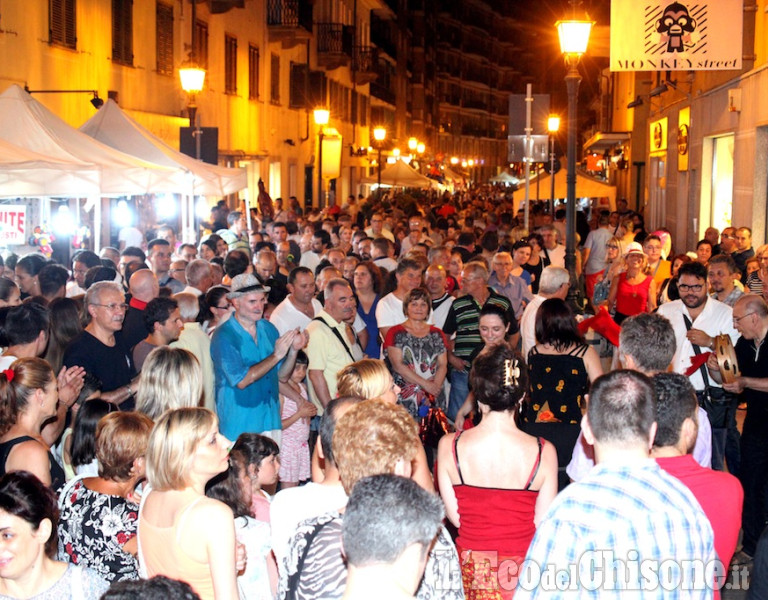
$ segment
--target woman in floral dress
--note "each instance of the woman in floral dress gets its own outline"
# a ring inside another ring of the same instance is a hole
[[[441,330],[427,323],[431,310],[431,300],[428,292],[422,288],[416,288],[407,294],[403,301],[403,311],[407,319],[404,323],[390,328],[385,339],[384,347],[395,383],[401,390],[398,401],[417,419],[426,415],[431,404],[445,409],[445,400],[443,386],[447,371],[447,358],[445,337]]]
[[[144,457],[153,421],[143,414],[130,412],[113,412],[100,421],[96,431],[96,455],[99,465],[99,476],[72,480],[59,491],[60,520],[58,526],[59,545],[58,556],[60,560],[91,568],[108,582],[139,579],[137,553],[138,499],[134,497],[135,486],[144,475]]]

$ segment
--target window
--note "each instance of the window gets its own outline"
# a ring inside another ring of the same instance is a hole
[[[229,35],[225,35],[225,93],[230,94],[237,94],[237,39]]]
[[[271,70],[270,76],[271,78],[270,95],[271,103],[280,104],[280,57],[276,54],[271,54]]]
[[[62,46],[73,49],[76,48],[76,0],[49,0],[49,43]]]
[[[251,44],[249,47],[249,99],[258,99],[260,95],[259,90],[259,67],[260,69],[259,60],[260,62],[259,48]]]
[[[198,65],[206,69],[208,68],[208,27],[207,23],[197,20],[195,27],[195,36],[194,45],[196,52],[196,58]]]
[[[174,71],[173,40],[173,6],[159,2],[156,4],[156,69],[158,73],[166,75],[173,75]]]
[[[133,66],[132,38],[132,0],[112,0],[112,58],[113,62],[124,65]]]

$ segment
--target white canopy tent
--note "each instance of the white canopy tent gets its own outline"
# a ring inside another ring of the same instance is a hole
[[[84,195],[98,194],[100,174],[96,165],[79,161],[74,158],[70,160],[56,160],[38,153],[19,147],[0,138],[0,197],[56,196],[67,195],[71,189],[79,189]]]
[[[597,198],[606,197],[610,199],[611,205],[615,205],[616,191],[616,187],[610,185],[577,171],[576,192],[576,198]],[[565,169],[561,169],[555,176],[555,199],[563,199],[567,197],[567,173]],[[538,199],[549,199],[551,184],[550,176],[547,175],[540,178],[538,183],[539,195]],[[533,189],[536,180],[532,178],[531,183]]]
[[[185,171],[155,164],[123,153],[98,141],[70,126],[32,97],[17,85],[13,85],[0,95],[0,139],[19,147],[46,157],[50,160],[68,163],[92,165],[98,174],[98,190],[84,188],[74,177],[71,187],[59,189],[56,195],[78,197],[94,194],[109,195],[135,195],[160,192],[177,192],[185,190],[186,176]]]
[[[499,183],[503,183],[509,185],[515,184],[519,183],[519,180],[510,174],[505,171],[489,179],[490,182]]]
[[[180,193],[192,193],[190,195],[223,196],[237,192],[247,186],[246,170],[242,168],[234,169],[208,164],[179,152],[164,142],[126,114],[113,100],[109,99],[96,114],[80,127],[80,131],[97,140],[124,153],[168,167],[182,169],[191,173],[190,181],[184,189],[176,189]]]
[[[438,182],[420,174],[401,160],[397,160],[396,162],[381,171],[381,184],[394,187],[404,187],[427,188],[438,185]],[[369,184],[377,184],[379,179],[377,173],[375,175],[362,179],[360,183]]]

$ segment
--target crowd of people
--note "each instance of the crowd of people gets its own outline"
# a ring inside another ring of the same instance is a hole
[[[577,218],[576,280],[566,268],[564,211],[533,206],[528,224],[508,196],[494,188],[478,188],[471,193],[334,201],[321,211],[277,200],[270,219],[217,205],[199,241],[181,243],[167,224],[144,236],[121,231],[119,247],[76,251],[70,266],[55,265],[40,255],[6,256],[0,288],[0,598],[187,598],[218,599],[441,598],[502,599],[598,592],[620,599],[625,590],[670,590],[690,598],[713,598],[742,565],[749,569],[754,590],[768,585],[768,497],[768,353],[759,354],[768,329],[768,245],[753,249],[750,228],[708,229],[694,249],[673,249],[669,230],[647,231],[641,217],[620,200],[614,212],[597,206]]]

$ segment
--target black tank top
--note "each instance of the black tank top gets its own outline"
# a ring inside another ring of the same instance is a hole
[[[29,436],[22,436],[0,444],[0,477],[6,473],[5,466],[9,455],[11,451],[16,445],[29,441],[38,441]],[[50,487],[55,491],[59,489],[65,482],[65,474],[63,469],[55,459],[50,451],[48,450],[49,466],[51,482]]]

